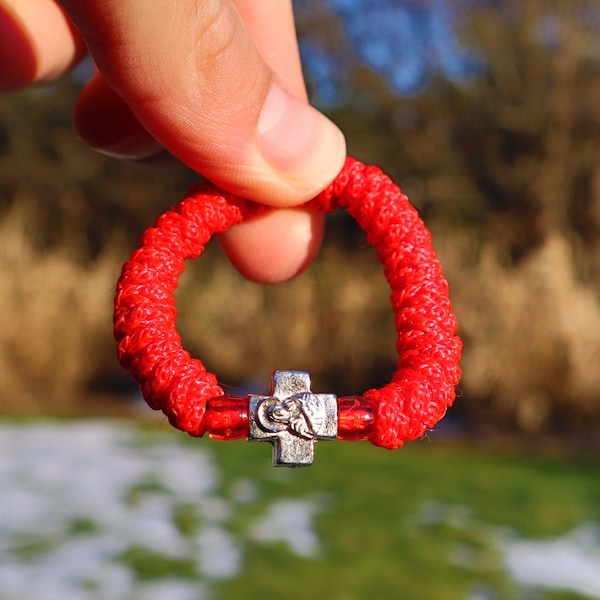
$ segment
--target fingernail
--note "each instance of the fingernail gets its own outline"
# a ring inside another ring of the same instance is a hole
[[[144,133],[144,135],[132,135],[116,140],[111,144],[98,144],[96,145],[84,139],[92,149],[101,154],[122,160],[133,161],[144,161],[151,160],[158,156],[166,154],[164,147]]]
[[[345,157],[345,140],[340,130],[322,114],[308,104],[289,93],[276,83],[272,83],[262,108],[258,124],[258,147],[265,161],[294,187],[305,190],[309,195],[321,190],[333,180],[342,167]]]

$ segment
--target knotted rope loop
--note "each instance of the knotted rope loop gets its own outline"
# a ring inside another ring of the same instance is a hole
[[[397,368],[390,383],[378,389],[370,389],[360,396],[338,398],[338,437],[347,440],[369,439],[374,445],[396,449],[406,441],[418,438],[438,422],[455,399],[455,388],[460,378],[461,343],[448,294],[448,286],[431,243],[430,233],[404,194],[381,170],[348,158],[343,169],[333,183],[306,206],[328,213],[338,208],[345,209],[366,233],[369,243],[374,246],[391,289],[391,302],[395,315],[398,357]],[[155,224],[143,234],[140,245],[123,267],[115,298],[114,329],[120,362],[140,385],[144,398],[152,408],[163,411],[172,425],[194,436],[210,435],[222,440],[248,436],[248,399],[225,394],[214,375],[184,349],[175,325],[176,313],[174,294],[186,260],[198,258],[213,235],[223,232],[233,225],[271,209],[203,184],[192,189],[184,200],[158,218]]]

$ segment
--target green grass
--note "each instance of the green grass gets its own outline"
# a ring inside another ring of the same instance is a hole
[[[119,561],[130,568],[139,580],[154,580],[169,577],[178,577],[186,579],[192,579],[196,578],[198,574],[192,559],[180,558],[174,558],[148,549],[140,546],[134,545],[129,548],[119,557]]]
[[[475,597],[478,589],[490,590],[493,598],[524,598],[514,583],[510,583],[503,569],[495,540],[501,528],[509,528],[523,538],[548,538],[562,535],[588,521],[600,521],[600,481],[597,463],[529,457],[482,450],[459,444],[420,441],[392,453],[363,444],[318,444],[315,464],[307,470],[272,470],[269,446],[234,443],[215,446],[215,455],[227,477],[222,486],[226,495],[228,482],[246,476],[258,481],[263,495],[260,505],[274,497],[319,498],[325,507],[317,518],[317,530],[323,543],[320,555],[313,559],[299,558],[282,545],[265,546],[248,542],[242,576],[219,584],[220,598],[293,600],[307,597],[346,600],[373,598],[423,600],[451,600]],[[234,527],[243,530],[258,508],[252,505],[235,516]],[[540,591],[535,600],[563,600],[579,597],[568,593]]]
[[[12,517],[0,522],[8,555],[0,558],[0,583],[15,564],[31,574],[19,584],[21,591],[5,598],[37,597],[40,588],[34,585],[38,579],[49,589],[89,589],[92,598],[106,597],[116,568],[123,600],[138,600],[175,581],[189,593],[209,593],[210,600],[302,600],[309,598],[332,600],[579,600],[584,598],[568,591],[525,588],[510,579],[503,562],[503,544],[508,536],[526,540],[555,540],[580,529],[586,523],[600,524],[600,457],[578,460],[479,448],[461,441],[438,440],[414,442],[392,453],[364,443],[318,443],[313,467],[302,469],[273,469],[269,444],[197,440],[167,428],[77,421],[46,426],[36,423],[4,427],[6,462],[4,476],[6,497],[19,525],[13,532]],[[318,539],[317,552],[296,553],[287,542],[266,542],[258,533],[265,516],[283,507],[293,512],[300,502]],[[47,466],[40,462],[35,446],[42,439],[50,456]],[[21,498],[28,518],[19,517]],[[60,565],[58,577],[46,565]]]

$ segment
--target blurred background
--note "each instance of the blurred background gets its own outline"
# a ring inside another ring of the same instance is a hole
[[[546,460],[573,460],[554,491],[570,485],[582,496],[553,500],[576,514],[536,533],[558,534],[599,518],[598,437],[600,430],[600,0],[299,0],[295,3],[302,53],[312,101],[341,127],[347,137],[350,154],[367,163],[377,164],[401,185],[431,230],[451,291],[464,343],[462,393],[439,432],[440,439],[457,436],[472,447],[526,449]],[[6,417],[138,416],[139,395],[116,361],[111,326],[113,290],[121,266],[152,219],[182,197],[198,176],[186,171],[146,170],[95,154],[76,140],[71,129],[71,109],[90,65],[83,65],[71,78],[53,86],[0,97],[0,413]],[[345,214],[332,216],[319,258],[308,271],[290,283],[266,288],[244,280],[230,267],[216,246],[187,268],[178,291],[179,327],[185,346],[227,385],[262,392],[274,368],[304,369],[313,373],[313,389],[345,395],[383,384],[395,370],[394,332],[386,282],[364,235]],[[468,586],[446,598],[555,598],[600,597],[600,582],[564,596],[498,590],[489,584]],[[453,527],[457,503],[430,504],[426,497],[418,511],[427,527]],[[247,482],[233,456],[248,452],[235,446],[222,466],[231,482]],[[356,456],[375,460],[382,478],[392,477],[397,466],[388,453],[378,460],[369,448]],[[521,505],[522,495],[507,495],[503,516]],[[408,597],[383,591],[380,597],[441,598],[415,589]],[[365,590],[317,596],[336,598],[367,598]],[[264,488],[291,485],[285,475],[275,475]],[[259,598],[296,598],[264,588]],[[347,449],[323,451],[334,465]],[[598,555],[598,530],[591,549]],[[530,472],[548,472],[534,463]],[[263,447],[260,460],[270,462]]]
[[[378,164],[403,187],[428,224],[448,278],[465,345],[461,399],[454,412],[475,428],[512,432],[596,435],[600,416],[600,6],[597,1],[415,1],[305,0],[296,4],[306,75],[315,103],[339,124],[348,137],[349,153],[367,163]],[[0,98],[0,405],[2,412],[47,413],[98,408],[101,397],[128,392],[129,378],[116,364],[110,328],[112,289],[120,268],[142,232],[158,214],[180,199],[195,177],[192,173],[135,168],[94,154],[74,138],[69,119],[82,78],[76,76],[56,86]],[[351,220],[340,214],[332,220],[321,256],[313,269],[292,283],[268,289],[240,280],[216,249],[186,271],[179,295],[180,327],[187,346],[227,383],[238,387],[251,380],[268,381],[269,371],[282,365],[311,370],[321,387],[345,394],[380,385],[394,371],[394,340],[387,289],[378,264]]]

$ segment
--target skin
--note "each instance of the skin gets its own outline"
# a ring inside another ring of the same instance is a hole
[[[257,281],[272,283],[289,279],[303,270],[317,253],[323,233],[323,216],[298,207],[329,185],[344,164],[345,144],[341,132],[321,114],[308,105],[297,47],[291,1],[283,0],[101,0],[0,0],[0,90],[8,91],[58,79],[83,57],[87,46],[99,70],[83,90],[75,108],[74,124],[77,135],[94,149],[127,160],[152,162],[161,153],[171,155],[222,187],[256,201],[280,208],[225,232],[220,241],[229,259],[242,274]]]

